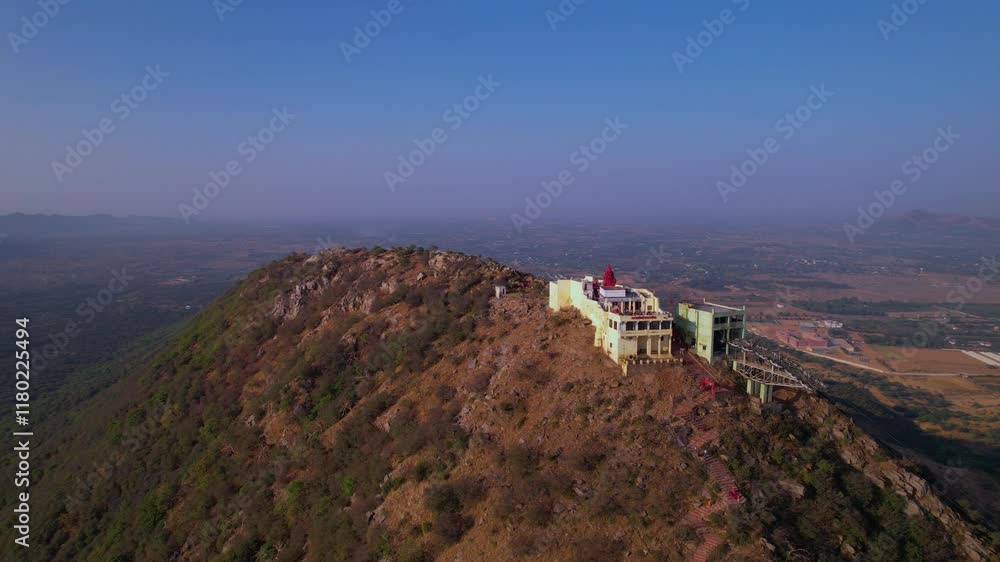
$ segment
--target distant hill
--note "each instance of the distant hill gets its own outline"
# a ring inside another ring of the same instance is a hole
[[[0,232],[11,236],[31,238],[55,238],[81,236],[94,237],[139,235],[143,236],[175,233],[191,227],[180,220],[155,217],[117,217],[105,214],[82,216],[30,214],[17,213],[0,216]]]
[[[377,250],[336,250],[312,256],[296,254],[256,271],[197,316],[156,358],[47,427],[32,493],[33,544],[23,559],[100,561],[579,560],[840,560],[987,560],[988,553],[959,517],[936,498],[925,481],[903,469],[888,453],[821,397],[789,395],[787,404],[763,416],[740,391],[700,392],[701,366],[665,367],[627,377],[593,345],[593,330],[576,313],[547,311],[547,286],[537,278],[467,255],[416,248]],[[3,540],[11,542],[12,506],[4,506]],[[510,290],[502,300],[491,297],[498,283]]]
[[[1000,231],[1000,219],[987,218],[956,214],[938,214],[921,210],[914,210],[896,217],[891,221],[894,225],[924,230],[932,230],[961,229],[976,232],[993,232]]]

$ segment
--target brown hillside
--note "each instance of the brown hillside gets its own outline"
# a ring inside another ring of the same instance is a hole
[[[924,510],[908,510],[906,501],[883,481],[878,486],[841,453],[842,437],[825,430],[836,411],[818,419],[797,415],[795,401],[761,416],[742,393],[722,391],[716,399],[696,387],[706,371],[698,364],[652,370],[627,377],[592,344],[592,329],[576,313],[549,313],[544,282],[495,263],[453,253],[410,248],[385,251],[333,250],[314,256],[295,255],[256,272],[203,313],[149,367],[97,397],[87,413],[97,431],[63,441],[72,454],[53,460],[40,488],[72,497],[68,503],[53,499],[38,553],[47,560],[624,560],[837,560],[864,554],[872,559],[953,560],[962,552],[975,559],[975,550],[951,545],[972,541],[959,520],[946,528]],[[118,458],[104,477],[81,488],[78,475],[103,458]],[[492,296],[494,284],[506,285],[511,293],[499,300]],[[876,446],[855,454],[881,456]]]

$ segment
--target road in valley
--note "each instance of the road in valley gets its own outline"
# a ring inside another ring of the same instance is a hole
[[[940,377],[965,377],[996,376],[989,374],[961,373],[936,373],[914,372],[902,372],[888,371],[867,365],[833,357],[824,354],[792,348],[764,335],[747,329],[756,336],[767,339],[785,349],[792,349],[797,352],[816,357],[852,366],[861,369],[875,372],[889,376],[917,376]]]

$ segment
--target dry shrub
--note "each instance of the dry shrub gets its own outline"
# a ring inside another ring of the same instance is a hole
[[[538,386],[543,386],[549,383],[554,377],[551,371],[541,365],[534,363],[534,364],[523,366],[517,372],[516,377],[520,380],[530,382]]]
[[[435,394],[438,399],[444,402],[450,401],[455,397],[456,393],[455,388],[449,385],[443,384],[439,384],[435,389]]]
[[[601,441],[595,440],[587,440],[574,452],[570,456],[572,466],[580,471],[591,472],[597,468],[608,456],[607,447]]]
[[[573,544],[574,561],[581,562],[609,562],[621,560],[624,550],[624,544],[620,541],[614,540],[608,537],[593,536],[579,539]]]
[[[539,456],[537,451],[529,447],[521,445],[515,445],[508,450],[505,455],[506,464],[510,468],[512,472],[519,474],[528,474],[534,472],[537,468]]]
[[[447,543],[455,543],[473,526],[474,522],[471,518],[459,513],[439,513],[435,518],[432,528],[435,537]]]
[[[465,383],[465,390],[474,394],[482,394],[488,389],[492,378],[492,373],[484,371],[475,374]]]
[[[513,555],[517,557],[526,557],[538,554],[542,551],[542,546],[540,543],[540,535],[536,532],[522,530],[514,533],[509,543]]]

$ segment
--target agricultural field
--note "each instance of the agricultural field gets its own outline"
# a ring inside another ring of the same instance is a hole
[[[878,363],[888,366],[891,371],[906,373],[947,373],[1000,375],[1000,368],[993,367],[968,355],[957,350],[931,349],[922,348],[907,350],[894,347],[870,345],[865,347],[869,355],[873,357]]]

